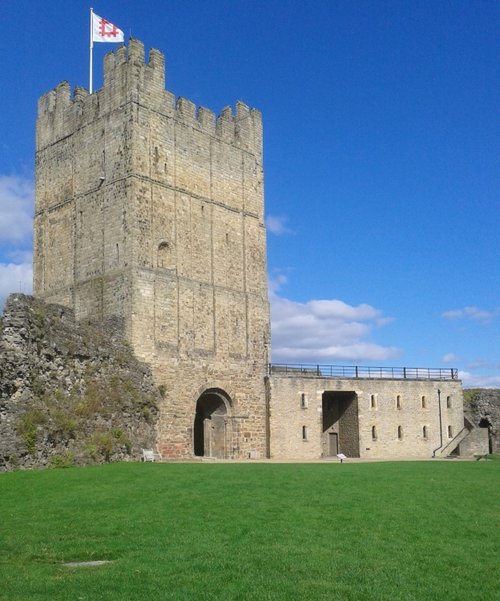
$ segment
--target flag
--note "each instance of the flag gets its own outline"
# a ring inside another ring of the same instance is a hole
[[[124,42],[124,32],[118,28],[113,24],[105,19],[92,12],[92,42],[108,42],[115,43]]]

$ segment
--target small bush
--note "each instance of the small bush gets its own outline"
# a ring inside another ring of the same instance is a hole
[[[50,458],[50,468],[66,468],[71,467],[75,465],[75,454],[69,451],[65,453],[60,455],[55,455]]]
[[[143,407],[142,412],[143,417],[147,423],[150,423],[151,421],[151,411],[149,407],[148,406],[144,406],[146,407]]]
[[[118,428],[112,428],[111,432],[117,443],[126,447],[127,453],[130,453],[132,449],[132,444],[130,440],[122,430]]]
[[[111,455],[124,445],[128,454],[132,449],[132,443],[126,434],[119,428],[114,428],[109,431],[97,431],[92,434],[88,440],[85,446],[86,451],[96,463],[103,460],[110,463]]]
[[[73,437],[77,428],[78,424],[77,420],[65,409],[57,408],[51,412],[54,424],[56,430],[68,436]]]
[[[47,419],[46,415],[41,409],[33,408],[25,412],[18,421],[17,430],[21,437],[29,453],[31,454],[36,450],[37,430],[38,426],[44,424]]]
[[[41,398],[45,395],[45,385],[37,374],[33,372],[31,375],[31,386],[34,396]]]
[[[20,463],[20,459],[18,455],[16,454],[11,454],[7,459],[8,464],[9,464],[12,469],[16,469],[19,467]]]

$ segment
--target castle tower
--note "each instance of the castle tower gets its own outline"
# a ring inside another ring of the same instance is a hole
[[[79,319],[121,316],[127,336],[138,357],[151,364],[164,396],[158,431],[158,449],[167,457],[211,456],[239,458],[268,454],[264,379],[268,363],[269,327],[266,269],[266,244],[263,209],[262,126],[260,113],[238,102],[234,113],[227,107],[218,118],[211,112],[165,90],[165,59],[159,51],[151,50],[146,64],[142,42],[130,40],[129,45],[105,56],[103,89],[90,95],[83,88],[76,88],[72,98],[69,84],[65,82],[39,99],[37,127],[34,269],[34,295],[72,307]]]

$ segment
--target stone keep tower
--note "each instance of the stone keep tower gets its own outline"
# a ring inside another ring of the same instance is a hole
[[[263,209],[262,126],[260,113],[238,102],[234,116],[229,106],[216,120],[215,114],[165,90],[165,59],[159,51],[151,50],[145,64],[143,43],[134,40],[104,58],[104,88],[92,94],[77,86],[72,97],[67,81],[39,99],[37,127],[34,274],[34,294],[46,300],[73,307],[78,319],[97,319],[116,314],[123,319],[126,334],[137,356],[151,365],[164,397],[158,429],[158,449],[165,456],[262,457],[268,453],[265,386],[269,341],[269,315],[266,272],[266,244]]]

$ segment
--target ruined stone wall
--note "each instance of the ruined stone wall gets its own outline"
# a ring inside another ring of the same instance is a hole
[[[60,305],[49,304],[22,294],[16,294],[9,297],[0,321],[0,470],[28,467],[61,466],[116,460],[138,460],[142,448],[154,448],[156,443],[156,425],[161,397],[148,367],[136,359],[124,339],[121,320],[115,318],[92,324],[76,321],[72,310]]]
[[[462,387],[459,381],[349,379],[335,379],[279,375],[271,375],[270,380],[270,423],[271,457],[282,458],[314,459],[327,454],[323,436],[323,417],[322,413],[323,393],[327,391],[339,391],[354,392],[357,398],[359,437],[359,456],[363,458],[394,458],[399,457],[430,458],[436,449],[436,457],[440,455],[441,429],[443,449],[464,428]],[[439,423],[438,390],[440,390],[442,428]],[[302,435],[304,425],[307,429],[308,438],[304,441]],[[306,399],[306,407],[302,402],[302,394]],[[340,436],[340,451],[342,451],[342,440]],[[423,408],[422,397],[426,398]],[[349,417],[354,409],[352,404]]]
[[[37,129],[37,187],[36,194],[34,295],[75,308],[76,317],[119,315],[124,321],[127,336],[138,356],[152,365],[157,382],[166,388],[160,427],[161,448],[167,456],[190,456],[193,451],[192,431],[197,394],[220,385],[230,397],[234,456],[266,453],[265,404],[264,380],[269,348],[269,312],[267,296],[262,154],[262,123],[260,113],[239,102],[234,113],[228,106],[217,119],[215,114],[165,90],[165,57],[154,49],[145,63],[143,43],[131,39],[127,46],[105,56],[103,88],[91,96],[78,87],[71,99],[69,84],[63,83],[40,99]]]
[[[464,409],[467,416],[476,426],[486,430],[489,435],[489,443],[492,453],[500,453],[500,389],[470,389],[464,391]]]

